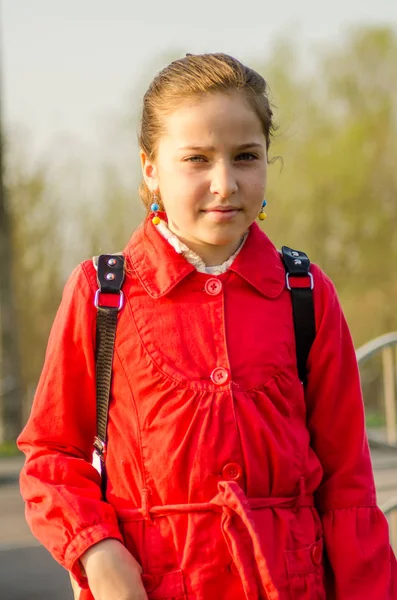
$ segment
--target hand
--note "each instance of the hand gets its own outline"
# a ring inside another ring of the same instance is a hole
[[[141,576],[142,570],[139,564],[122,543],[115,539],[105,539],[89,548],[81,557],[80,560],[85,570],[91,592],[96,600],[148,600]]]

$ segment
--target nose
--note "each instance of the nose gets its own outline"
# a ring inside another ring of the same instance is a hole
[[[222,161],[216,164],[212,170],[212,177],[210,187],[211,194],[219,196],[223,198],[227,198],[237,191],[238,188],[237,183],[232,166]]]

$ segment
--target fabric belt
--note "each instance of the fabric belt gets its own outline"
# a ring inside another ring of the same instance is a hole
[[[247,600],[279,600],[279,595],[273,583],[252,515],[252,510],[268,508],[274,508],[298,510],[302,507],[314,507],[313,495],[304,493],[304,479],[301,478],[300,494],[293,497],[281,497],[247,498],[240,486],[234,481],[218,481],[218,494],[208,502],[157,506],[149,507],[147,489],[142,495],[142,508],[116,510],[120,520],[124,522],[145,520],[177,514],[200,512],[215,512],[221,514],[221,530],[228,549],[240,576],[244,591]],[[247,535],[251,543],[241,539],[242,529]],[[252,554],[248,551],[251,544]]]

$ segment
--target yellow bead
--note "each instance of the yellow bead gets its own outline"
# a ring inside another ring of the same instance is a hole
[[[161,221],[159,217],[158,216],[154,216],[156,217],[153,217],[152,222],[155,226],[156,225],[160,224],[160,220]]]
[[[265,220],[267,218],[267,214],[264,212],[260,212],[258,216],[260,220]]]

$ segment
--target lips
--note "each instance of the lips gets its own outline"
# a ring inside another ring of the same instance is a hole
[[[239,211],[240,209],[236,207],[230,206],[225,207],[223,206],[216,206],[216,207],[204,209],[206,210],[203,212],[214,212],[212,211],[221,212],[226,212]]]
[[[218,206],[203,210],[204,214],[207,215],[208,220],[214,223],[225,223],[234,222],[234,221],[241,210],[242,209],[231,206]]]

